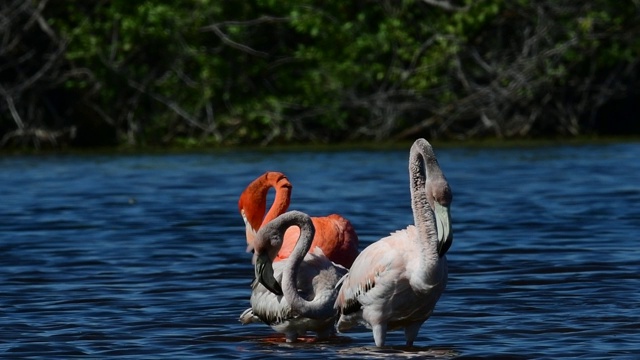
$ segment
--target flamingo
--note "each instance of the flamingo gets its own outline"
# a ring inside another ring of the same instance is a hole
[[[260,228],[286,211],[290,204],[292,185],[284,174],[280,172],[266,172],[248,185],[241,195],[238,204],[239,211],[245,223],[246,230],[247,252],[253,251],[256,233]],[[324,254],[331,260],[336,263],[349,268],[358,254],[358,237],[350,221],[338,214],[332,214],[325,217],[311,217],[316,230],[310,251],[314,251],[316,247],[321,248]],[[285,234],[282,246],[274,261],[280,261],[290,256],[300,231],[298,227],[291,227]],[[273,203],[265,216],[268,190],[273,187],[276,191]]]
[[[452,241],[449,206],[452,200],[451,190],[440,168],[431,145],[424,139],[417,139],[411,147],[409,161],[411,204],[415,223],[373,243],[363,250],[352,265],[348,274],[341,281],[341,288],[335,304],[340,313],[336,326],[340,332],[362,323],[372,329],[375,345],[379,347],[384,346],[387,331],[404,328],[406,345],[412,346],[421,326],[430,316],[440,296],[446,287],[448,274],[446,255]]]
[[[334,305],[338,292],[337,283],[347,273],[347,269],[330,261],[318,246],[314,251],[309,252],[315,231],[312,219],[307,215],[298,211],[290,211],[279,216],[259,230],[253,243],[256,257],[255,272],[256,278],[252,285],[251,304],[252,308],[246,310],[240,317],[241,323],[263,322],[271,326],[276,332],[283,333],[287,342],[293,342],[297,340],[298,335],[303,335],[308,331],[316,331],[318,339],[326,338],[335,331],[334,325],[337,315]],[[299,228],[299,236],[289,257],[283,261],[273,262],[284,242],[285,231],[293,225]],[[281,287],[275,279],[280,281]]]

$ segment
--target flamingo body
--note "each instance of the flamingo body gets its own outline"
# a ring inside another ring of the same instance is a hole
[[[276,295],[257,281],[252,284],[253,289],[250,302],[252,307],[244,311],[239,320],[244,324],[260,322],[267,324],[275,331],[284,335],[288,342],[296,341],[297,337],[305,335],[308,331],[315,332],[319,339],[326,338],[334,332],[334,324],[338,314],[319,318],[311,318],[302,316],[291,307],[291,305],[283,295]],[[308,253],[305,257],[297,281],[298,290],[301,296],[308,300],[314,299],[326,303],[328,314],[334,314],[332,307],[337,295],[333,288],[347,272],[345,268],[336,266],[324,256],[318,247],[314,253]],[[274,273],[278,282],[282,281],[282,262],[274,263]]]
[[[421,273],[419,261],[413,256],[412,249],[406,245],[409,238],[416,236],[416,227],[410,226],[405,229],[397,231],[378,241],[363,250],[345,278],[337,302],[342,310],[342,314],[337,325],[338,331],[344,331],[356,325],[363,325],[370,327],[385,323],[385,332],[413,326],[419,326],[429,318],[436,303],[446,287],[448,272],[446,259],[433,259],[436,264],[428,274]]]
[[[308,249],[311,244],[313,224],[309,217],[300,212],[292,211],[277,218],[258,232],[255,243],[258,260],[256,264],[256,280],[252,283],[251,307],[240,316],[241,323],[263,322],[272,327],[276,332],[284,334],[287,341],[292,342],[309,331],[317,332],[317,338],[326,338],[334,332],[334,325],[337,314],[333,306],[337,298],[338,290],[336,286],[342,277],[347,273],[347,269],[330,261],[319,247],[308,253]],[[273,257],[284,242],[283,235],[287,227],[292,224],[302,224],[303,220],[305,226],[296,227],[299,235],[289,257],[275,263],[272,258],[265,260],[265,257]],[[272,273],[276,281],[282,285],[282,294],[276,294],[262,284],[261,261],[269,261],[267,267],[272,266]]]
[[[312,243],[310,251],[314,251],[318,248],[321,249],[325,256],[335,263],[349,268],[359,253],[357,249],[357,235],[352,225],[348,220],[341,216],[336,214],[332,214],[325,217],[311,217],[314,226],[317,230]],[[290,254],[300,233],[299,227],[291,227],[285,232],[283,245],[274,261],[280,261],[286,259]]]

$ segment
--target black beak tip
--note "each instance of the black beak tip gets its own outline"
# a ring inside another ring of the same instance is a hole
[[[281,296],[284,294],[280,285],[275,279],[271,278],[274,281],[269,281],[264,278],[260,278],[260,283],[271,292],[276,295]]]

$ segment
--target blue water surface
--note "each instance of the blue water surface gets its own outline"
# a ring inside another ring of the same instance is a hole
[[[65,359],[84,358],[150,359],[379,358],[517,359],[640,359],[640,143],[620,144],[487,149],[479,148],[436,148],[436,154],[454,192],[452,211],[454,242],[448,254],[450,281],[431,318],[423,325],[414,348],[405,348],[402,331],[389,334],[386,348],[376,349],[369,330],[361,327],[325,343],[287,344],[273,340],[273,331],[264,324],[240,325],[237,317],[248,306],[253,269],[245,249],[244,225],[237,208],[238,197],[248,183],[267,170],[283,171],[293,184],[292,208],[317,216],[337,212],[351,220],[359,235],[362,247],[412,223],[408,182],[408,150],[278,152],[240,151],[171,155],[70,155],[4,156],[0,161],[0,359]]]

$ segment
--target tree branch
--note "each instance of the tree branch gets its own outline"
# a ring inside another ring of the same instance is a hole
[[[24,129],[24,123],[21,118],[16,108],[14,103],[13,98],[5,89],[1,84],[0,86],[0,93],[4,98],[6,102],[13,119],[16,124],[16,125],[20,130]]]
[[[469,6],[470,5],[462,6],[462,7],[454,5],[447,1],[441,0],[421,0],[426,4],[438,7],[444,10],[453,12],[456,11],[464,11],[468,10]]]
[[[288,18],[283,18],[267,16],[263,16],[256,19],[245,21],[227,21],[209,25],[201,28],[201,31],[213,31],[222,41],[224,43],[231,47],[254,56],[265,58],[269,56],[268,53],[252,49],[252,48],[234,41],[226,34],[222,31],[221,27],[228,26],[251,26],[266,23],[272,23],[288,21]]]

